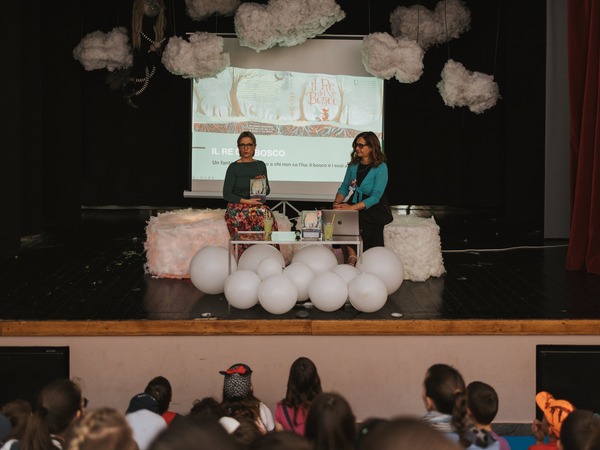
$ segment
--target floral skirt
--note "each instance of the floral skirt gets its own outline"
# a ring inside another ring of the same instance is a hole
[[[267,205],[256,206],[237,203],[228,203],[225,215],[225,220],[230,236],[240,231],[264,231],[264,216],[273,214]],[[248,246],[249,245],[239,245],[238,258]],[[273,219],[272,231],[278,231],[277,222]]]

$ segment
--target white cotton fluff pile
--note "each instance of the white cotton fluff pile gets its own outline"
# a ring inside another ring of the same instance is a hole
[[[402,83],[411,83],[417,81],[421,76],[423,72],[423,62],[424,50],[414,41],[407,39],[401,39],[397,40],[388,33],[371,33],[363,39],[361,48],[363,65],[367,71],[374,76],[385,80],[395,77]]]
[[[224,16],[229,16],[233,15],[240,4],[240,0],[185,0],[187,14],[194,20],[200,21],[208,17],[213,14]]]
[[[295,46],[322,33],[332,25],[345,17],[345,13],[334,0],[270,0],[268,4],[246,3],[241,4],[235,15],[235,29],[241,45],[259,51],[268,49],[276,45],[287,47]]]
[[[77,60],[84,66],[85,70],[106,69],[111,72],[115,70],[131,66],[133,62],[133,56],[126,28],[122,27],[117,27],[107,33],[97,31],[87,34],[73,50],[73,56]]]
[[[434,218],[424,218],[411,215],[395,215],[393,222],[384,227],[384,235],[385,247],[393,250],[403,263],[405,280],[418,281],[424,281],[431,277],[438,277],[445,273],[442,253],[441,249],[440,230]]]
[[[500,97],[499,92],[499,88],[492,75],[488,75],[480,72],[473,72],[469,71],[461,64],[450,59],[445,65],[441,75],[442,79],[437,85],[439,91],[446,105],[451,107],[460,106],[467,106],[473,112],[478,114],[494,106]]]
[[[390,16],[390,20],[392,35],[397,38],[405,38],[416,40],[423,49],[427,50],[430,46],[439,44],[458,37],[469,29],[470,23],[470,11],[461,0],[442,0],[436,6],[434,12],[420,5],[416,5],[409,7],[397,7]]]
[[[189,42],[182,38],[178,37],[173,37],[169,39],[162,56],[162,62],[167,69],[172,73],[187,78],[205,78],[214,76],[221,72],[230,65],[230,58],[229,53],[223,53],[223,38],[214,34],[202,32],[196,32],[189,35]]]
[[[150,218],[146,228],[146,240],[144,244],[147,260],[144,268],[147,273],[160,278],[188,278],[190,262],[197,251],[207,246],[220,246],[228,249],[230,237],[224,217],[225,209],[207,209],[201,210],[188,208],[188,209],[164,212]],[[276,211],[272,211],[280,231],[291,231],[291,222],[286,216]],[[281,245],[280,250],[287,264],[291,261],[293,249],[291,245]]]

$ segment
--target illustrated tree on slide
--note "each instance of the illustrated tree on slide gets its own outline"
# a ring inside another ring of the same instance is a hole
[[[239,102],[237,96],[238,88],[241,81],[248,78],[251,78],[258,75],[258,71],[252,70],[248,70],[242,71],[232,68],[231,73],[232,78],[232,82],[230,92],[230,96],[232,108],[232,116],[243,116]]]

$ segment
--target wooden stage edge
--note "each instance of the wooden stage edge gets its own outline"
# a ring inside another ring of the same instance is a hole
[[[600,320],[555,320],[551,319],[515,320],[389,320],[239,320],[195,319],[197,320],[139,320],[105,321],[0,321],[0,337],[75,336],[191,336],[214,335],[311,335],[315,336],[354,335],[388,336],[401,335],[507,335],[600,335]]]

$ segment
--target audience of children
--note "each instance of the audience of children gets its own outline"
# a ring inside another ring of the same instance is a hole
[[[463,377],[454,367],[444,364],[433,364],[426,372],[423,384],[423,399],[427,412],[424,417],[372,418],[359,425],[348,401],[337,392],[323,392],[316,366],[309,358],[301,357],[294,361],[290,368],[285,398],[276,404],[277,428],[268,407],[254,396],[251,378],[252,371],[248,365],[239,363],[220,373],[224,376],[222,402],[210,396],[196,401],[187,415],[167,414],[172,394],[170,383],[162,376],[151,380],[143,393],[135,395],[131,400],[125,414],[104,406],[84,413],[84,400],[79,386],[71,380],[62,379],[53,381],[41,391],[37,408],[32,412],[31,406],[23,400],[14,400],[0,408],[0,437],[3,441],[0,450],[198,450],[218,448],[225,450],[426,450],[450,450],[465,449],[510,450],[507,441],[492,431],[491,424],[498,411],[498,396],[493,387],[480,381],[475,381],[466,386]],[[600,418],[590,411],[576,410],[570,402],[556,399],[546,391],[536,394],[536,403],[543,414],[542,421],[533,421],[532,430],[537,442],[531,449],[586,450],[600,450]]]
[[[300,357],[294,361],[290,368],[285,398],[277,403],[275,413],[275,418],[276,426],[278,430],[284,429],[304,436],[306,414],[314,398],[322,392],[321,382],[315,363],[308,358],[304,357]]]

